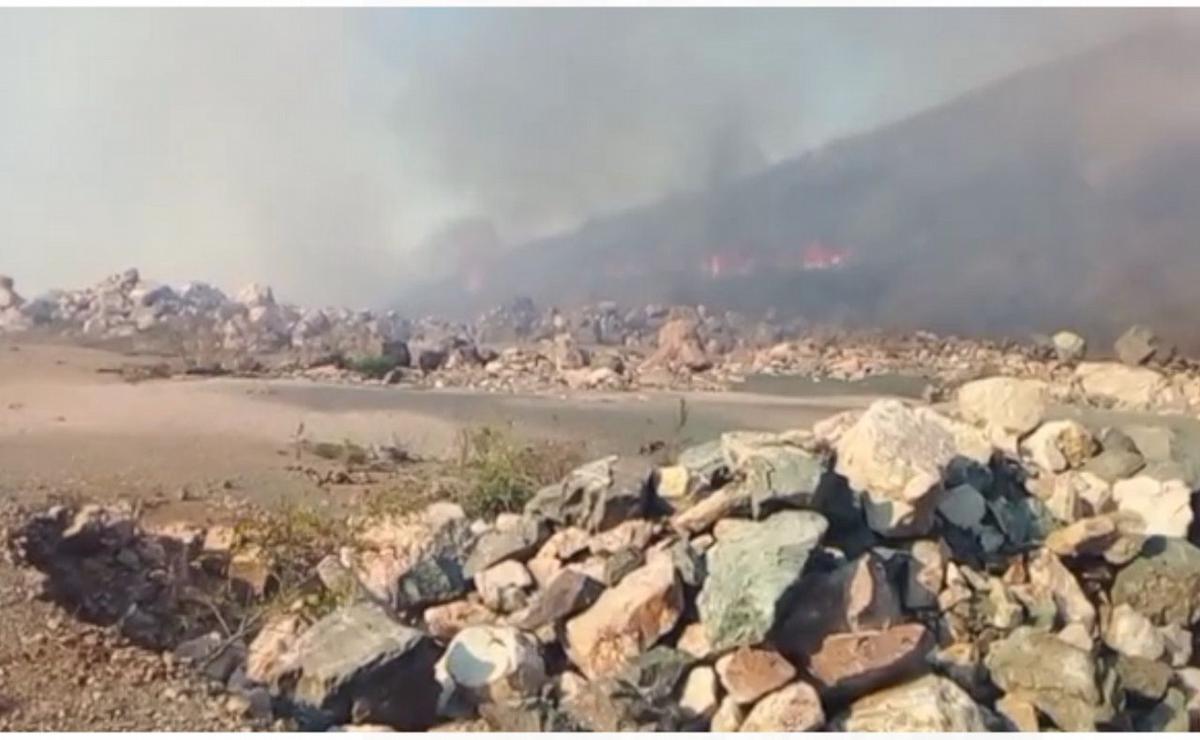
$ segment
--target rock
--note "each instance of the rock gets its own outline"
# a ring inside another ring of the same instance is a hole
[[[704,553],[699,552],[688,540],[680,539],[671,546],[670,553],[673,563],[680,578],[685,585],[692,588],[700,588],[707,577],[707,565]]]
[[[936,606],[938,594],[941,590],[944,579],[946,563],[950,554],[948,550],[940,540],[922,540],[911,543],[904,592],[904,605],[910,609],[927,609]]]
[[[1102,362],[1098,363],[1087,362],[1078,364],[1074,376],[1085,396],[1128,410],[1145,410],[1153,408],[1167,388],[1167,382],[1161,374],[1149,368],[1135,368],[1115,363]]]
[[[642,364],[642,369],[665,368],[673,370],[686,369],[695,372],[707,369],[711,364],[699,336],[697,323],[689,317],[678,315],[663,324],[658,333],[657,350]]]
[[[670,702],[693,661],[689,655],[670,647],[659,645],[642,654],[620,672],[619,679],[622,684],[635,690],[643,699],[655,704]]]
[[[1159,349],[1159,341],[1152,331],[1146,327],[1138,325],[1133,325],[1114,342],[1114,352],[1122,363],[1132,366],[1142,365],[1151,360]]]
[[[658,530],[657,523],[642,519],[631,519],[623,522],[612,528],[592,536],[589,542],[589,549],[593,554],[602,555],[610,555],[624,549],[632,548],[640,551],[645,549]]]
[[[913,409],[896,400],[875,401],[838,440],[836,471],[845,477],[853,488],[864,493],[868,525],[881,535],[898,537],[919,536],[930,529],[943,469],[956,457],[965,457],[985,464],[990,457],[992,447],[982,432],[966,425],[958,424],[927,408]]]
[[[653,491],[649,472],[637,461],[624,461],[619,465],[617,456],[610,456],[579,467],[566,476],[561,483],[541,489],[525,507],[525,515],[560,526],[577,526],[592,532],[610,529],[626,519],[643,518],[648,512]]]
[[[460,689],[476,703],[497,702],[529,696],[537,693],[546,680],[545,667],[535,640],[512,627],[479,625],[466,628],[459,632],[447,647],[441,662],[445,671],[456,687]]]
[[[227,681],[232,673],[246,660],[247,647],[239,641],[228,643],[215,632],[210,632],[182,642],[175,647],[173,655],[179,662],[194,666],[203,675],[215,681],[223,683]]]
[[[1033,733],[1039,731],[1039,726],[1036,708],[1033,703],[1019,694],[1009,694],[1002,697],[995,702],[995,708],[998,713],[1007,720],[1012,729],[1019,732],[1028,732]]]
[[[721,702],[711,721],[709,728],[711,732],[737,732],[745,717],[745,711],[739,704],[730,697],[726,696]]]
[[[430,556],[419,561],[397,580],[392,606],[397,610],[422,609],[428,606],[458,599],[466,593],[469,586],[461,565],[457,559],[439,556]]]
[[[700,534],[712,528],[716,522],[724,518],[735,516],[750,509],[750,494],[740,486],[730,484],[674,516],[671,521],[671,528],[685,534]]]
[[[1157,630],[1163,641],[1165,653],[1163,659],[1172,666],[1178,668],[1188,665],[1191,661],[1193,649],[1193,637],[1191,632],[1178,625],[1168,625]]]
[[[1141,555],[1124,567],[1117,575],[1112,586],[1110,597],[1114,606],[1126,604],[1158,626],[1175,625],[1187,628],[1200,619],[1200,550],[1186,541],[1175,539],[1153,538],[1145,544]]]
[[[480,717],[485,721],[488,729],[498,732],[514,733],[577,732],[588,728],[581,727],[577,721],[552,702],[543,697],[532,697],[526,699],[495,703],[483,704],[478,709]]]
[[[245,669],[246,676],[249,680],[263,684],[271,684],[275,682],[284,667],[288,655],[294,646],[305,624],[298,615],[282,615],[269,619],[248,646]]]
[[[941,674],[949,678],[973,696],[985,695],[986,689],[986,672],[981,660],[979,647],[972,642],[957,642],[933,651],[927,658],[930,664]]]
[[[494,624],[500,617],[486,607],[474,601],[461,600],[427,608],[422,616],[425,627],[431,636],[443,641],[449,641],[462,630],[470,626]]]
[[[700,622],[693,622],[684,627],[676,644],[677,648],[699,660],[705,660],[713,656],[715,652],[708,637],[707,629]]]
[[[759,700],[747,714],[738,732],[810,732],[819,729],[824,723],[825,717],[817,692],[808,684],[798,681],[781,688]]]
[[[580,729],[595,732],[658,732],[678,731],[687,720],[681,708],[674,702],[652,702],[641,695],[637,689],[617,679],[610,678],[588,682],[580,692],[562,705],[566,709],[573,723]]]
[[[797,435],[787,433],[778,435],[741,432],[729,432],[721,437],[722,448],[731,468],[742,480],[742,488],[750,497],[752,516],[757,519],[782,508],[811,508],[814,504],[817,490],[828,468],[827,456],[809,451],[799,445]]]
[[[490,567],[475,576],[476,589],[484,605],[494,611],[504,614],[512,613],[527,606],[528,593],[533,589],[534,581],[528,570],[521,563],[514,560],[507,560]]]
[[[1162,481],[1146,476],[1140,476],[1116,482],[1113,487],[1113,499],[1119,511],[1137,514],[1145,524],[1144,530],[1145,535],[1182,538],[1186,537],[1193,518],[1191,506],[1191,492],[1188,486],[1179,480]]]
[[[1082,467],[1082,471],[1094,475],[1109,484],[1131,476],[1145,467],[1145,461],[1141,454],[1135,449],[1111,448],[1105,444],[1103,451],[1086,462]]]
[[[625,577],[619,584],[605,591],[590,608],[566,623],[564,644],[571,661],[590,679],[613,674],[649,648],[674,627],[683,608],[682,590],[668,556],[652,557],[646,565]]]
[[[1114,669],[1120,680],[1121,686],[1126,692],[1130,692],[1146,700],[1155,701],[1162,699],[1174,677],[1174,671],[1168,666],[1155,660],[1125,655],[1118,655],[1114,663]]]
[[[919,673],[926,667],[926,657],[935,645],[933,635],[921,624],[906,624],[881,631],[840,634],[827,637],[817,652],[810,656],[806,668],[823,698],[838,700],[852,699]]]
[[[1186,707],[1191,720],[1191,730],[1195,731],[1200,715],[1200,668],[1188,667],[1176,671],[1177,682],[1187,701]]]
[[[1096,442],[1089,431],[1079,423],[1071,420],[1062,420],[1044,423],[1020,443],[1020,451],[1042,470],[1058,473],[1066,470],[1080,467],[1091,458],[1097,448]]]
[[[1041,381],[1004,377],[993,377],[967,383],[960,387],[957,393],[958,409],[963,418],[970,422],[996,428],[1011,434],[1021,435],[1034,429],[1042,422],[1047,410],[1049,395],[1047,385]]]
[[[931,674],[904,684],[870,694],[855,701],[834,724],[834,729],[841,732],[981,732],[989,730],[987,714],[965,691],[947,678]]]
[[[1187,701],[1182,691],[1173,688],[1168,690],[1164,699],[1149,712],[1138,719],[1135,723],[1135,729],[1144,732],[1188,732],[1190,723]]]
[[[985,661],[993,682],[1007,693],[1018,692],[1026,696],[1061,729],[1069,731],[1093,731],[1097,722],[1111,718],[1111,708],[1102,707],[1102,699],[1097,683],[1094,660],[1088,653],[1047,634],[1022,626],[1002,640],[993,643]]]
[[[575,570],[568,569],[560,572],[537,596],[533,604],[515,621],[515,625],[521,629],[532,631],[546,625],[555,624],[576,614],[591,606],[605,589],[601,583]]]
[[[1065,362],[1076,362],[1084,359],[1086,352],[1086,341],[1079,335],[1069,331],[1060,331],[1052,336],[1052,342],[1057,358]]]
[[[790,611],[771,636],[773,642],[785,655],[800,662],[818,648],[827,636],[839,633],[886,629],[902,620],[900,601],[881,559],[872,552],[830,571],[812,573],[802,580]]]
[[[627,575],[643,565],[645,561],[645,555],[641,550],[630,547],[626,547],[614,553],[604,561],[603,576],[603,582],[608,585],[614,585]]]
[[[1079,622],[1070,622],[1054,635],[1060,640],[1078,648],[1083,651],[1091,653],[1095,648],[1095,642],[1092,638],[1090,629]]]
[[[681,451],[677,457],[676,464],[687,472],[687,484],[685,495],[690,496],[704,495],[721,487],[729,478],[728,462],[721,439],[716,439],[705,443],[689,447]]]
[[[740,647],[718,659],[716,663],[716,672],[729,696],[740,704],[750,704],[767,694],[783,686],[796,675],[796,670],[788,660],[772,650],[761,648]]]
[[[988,511],[987,502],[983,495],[969,484],[962,484],[953,488],[943,491],[939,498],[937,506],[937,512],[950,523],[963,529],[974,530],[979,527]]]
[[[536,521],[525,519],[520,525],[506,531],[491,531],[484,534],[477,541],[463,567],[463,573],[468,578],[473,578],[482,571],[505,560],[515,560],[522,561],[532,556],[545,539],[545,531]]]
[[[754,644],[764,639],[775,623],[781,599],[796,583],[812,549],[818,544],[827,527],[825,519],[817,514],[805,511],[781,511],[761,522],[747,523],[729,537],[721,538],[707,554],[708,576],[697,600],[698,612],[714,648],[719,651],[738,646]]]
[[[591,536],[584,530],[577,527],[565,527],[555,532],[547,539],[535,557],[542,559],[552,559],[560,561],[568,561],[587,551]]]
[[[1033,589],[1047,595],[1053,602],[1057,612],[1064,623],[1076,622],[1082,625],[1090,633],[1096,621],[1095,609],[1072,574],[1053,553],[1042,547],[1028,562],[1029,583]]]
[[[1164,639],[1150,621],[1127,604],[1121,604],[1113,608],[1103,633],[1104,643],[1114,650],[1125,655],[1152,660],[1158,660],[1165,650]]]
[[[434,675],[439,650],[424,634],[392,620],[378,605],[359,603],[336,610],[320,620],[300,636],[277,683],[290,688],[291,699],[305,712],[316,713],[315,721],[325,725],[355,721],[386,724],[398,729],[414,731],[426,728],[434,722],[440,689]],[[395,691],[396,686],[404,686],[403,693]]]
[[[692,669],[688,674],[682,690],[679,702],[681,709],[688,715],[695,718],[707,720],[713,717],[717,710],[719,705],[717,678],[716,672],[710,666],[699,666]]]

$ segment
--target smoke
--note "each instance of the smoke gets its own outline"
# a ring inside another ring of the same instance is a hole
[[[0,271],[14,275],[25,292],[92,281],[131,264],[164,279],[207,279],[230,289],[252,280],[271,282],[287,300],[383,305],[436,268],[458,223],[477,224],[487,243],[512,243],[568,228],[592,216],[681,191],[718,185],[828,140],[899,118],[1017,68],[1090,45],[1156,18],[1150,11],[1106,10],[409,10],[2,10],[0,18]]]

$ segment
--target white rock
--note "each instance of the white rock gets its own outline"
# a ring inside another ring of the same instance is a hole
[[[965,383],[957,392],[957,402],[960,414],[968,421],[999,429],[1009,433],[1022,434],[1035,428],[1044,418],[1047,408],[1049,396],[1046,384],[1040,381],[1005,377],[994,377]]]
[[[1193,519],[1190,488],[1180,480],[1160,481],[1154,478],[1140,475],[1130,479],[1119,481],[1113,485],[1113,499],[1119,511],[1135,513],[1145,522],[1145,535],[1184,538]]]
[[[690,671],[685,681],[680,700],[680,707],[688,714],[695,717],[710,718],[716,711],[718,707],[718,685],[716,673],[713,668],[706,666],[698,666]]]
[[[1130,367],[1119,363],[1107,362],[1080,363],[1075,372],[1075,377],[1082,390],[1087,396],[1111,403],[1120,408],[1132,410],[1144,410],[1152,408],[1159,403],[1169,384],[1161,374],[1154,370],[1142,367]]]
[[[886,536],[920,536],[931,528],[943,468],[955,457],[962,456],[984,464],[990,459],[992,448],[985,433],[969,425],[951,420],[928,408],[912,408],[897,400],[875,401],[838,440],[836,472],[846,477],[852,487],[865,493],[864,504],[869,527]]]
[[[440,666],[457,687],[474,700],[479,702],[500,701],[528,696],[537,692],[546,680],[545,667],[536,642],[533,638],[509,626],[470,626],[459,632],[448,646]]]

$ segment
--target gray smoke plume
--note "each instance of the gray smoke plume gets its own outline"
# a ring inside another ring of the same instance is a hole
[[[1023,66],[1091,45],[1163,16],[1146,10],[455,10],[163,10],[1,10],[0,28],[0,271],[15,275],[25,291],[89,282],[129,264],[156,278],[207,279],[229,288],[250,280],[271,281],[284,298],[303,302],[388,303],[414,281],[452,266],[453,234],[469,232],[476,248],[493,248],[573,226],[589,217],[680,191],[715,186],[828,140],[896,119]]]

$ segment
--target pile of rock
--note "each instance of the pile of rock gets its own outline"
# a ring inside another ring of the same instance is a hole
[[[1041,381],[997,377],[965,384],[947,411],[887,400],[788,434],[736,432],[682,452],[668,467],[612,457],[582,466],[532,498],[521,513],[471,521],[455,503],[361,522],[355,540],[314,567],[313,580],[336,606],[312,620],[297,612],[275,613],[253,637],[204,635],[176,646],[261,711],[284,713],[309,726],[368,724],[420,730],[448,721],[478,720],[497,730],[923,731],[1153,729],[1188,730],[1200,719],[1200,656],[1193,657],[1194,628],[1200,619],[1200,552],[1192,530],[1194,473],[1165,426],[1094,430],[1052,415],[1049,390]],[[124,529],[118,549],[104,549],[105,533],[122,521],[92,513],[53,542],[67,543],[90,531],[92,558],[145,557]],[[211,532],[186,537],[194,556],[220,548]]]

